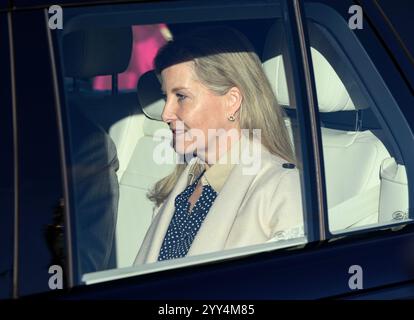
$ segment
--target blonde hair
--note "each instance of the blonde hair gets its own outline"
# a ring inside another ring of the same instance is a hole
[[[278,104],[269,82],[262,68],[260,60],[248,40],[240,33],[232,28],[224,27],[211,27],[197,30],[169,42],[160,49],[155,59],[155,69],[158,74],[168,67],[182,62],[193,61],[195,74],[204,85],[217,95],[225,95],[231,87],[236,87],[242,92],[242,104],[237,115],[240,129],[249,129],[249,133],[254,129],[261,129],[261,143],[269,152],[280,157],[289,162],[295,163],[294,155],[287,130],[283,118],[283,110]],[[187,165],[179,163],[171,174],[157,182],[147,197],[158,206],[168,197]],[[196,174],[201,172],[203,168],[196,168]]]

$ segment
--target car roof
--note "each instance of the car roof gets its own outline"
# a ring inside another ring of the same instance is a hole
[[[86,5],[109,4],[123,3],[154,2],[165,2],[165,0],[152,0],[154,1],[146,0],[11,0],[7,0],[0,3],[0,9],[10,9],[17,10],[21,9],[40,8],[45,8],[49,7],[53,5],[59,5],[65,7],[77,6],[82,5]],[[172,0],[178,2],[184,0]]]

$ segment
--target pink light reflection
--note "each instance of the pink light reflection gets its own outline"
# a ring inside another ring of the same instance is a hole
[[[166,24],[158,24],[156,25],[152,25],[132,26],[133,36],[133,46],[130,63],[126,71],[118,75],[118,86],[119,90],[126,89],[135,89],[137,85],[137,82],[140,76],[147,71],[153,69],[153,60],[159,48],[167,42],[160,31],[164,28],[166,28]],[[94,90],[111,90],[111,76],[96,76],[93,81],[93,86]]]

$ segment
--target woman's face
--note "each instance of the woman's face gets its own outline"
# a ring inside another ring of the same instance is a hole
[[[241,101],[241,95],[237,88],[233,88],[226,94],[221,96],[216,95],[199,81],[193,70],[193,62],[185,62],[168,67],[161,72],[163,89],[166,95],[166,101],[162,116],[164,122],[168,123],[170,128],[173,132],[173,146],[176,152],[180,154],[193,154],[195,151],[199,157],[207,159],[208,147],[213,145],[217,138],[212,133],[217,132],[213,130],[222,129],[227,130],[237,128],[237,122],[228,121],[228,117],[236,112],[240,105]]]

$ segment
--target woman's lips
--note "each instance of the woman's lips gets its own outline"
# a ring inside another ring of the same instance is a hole
[[[175,135],[179,134],[183,134],[186,133],[186,130],[178,130],[172,129],[172,133]]]

